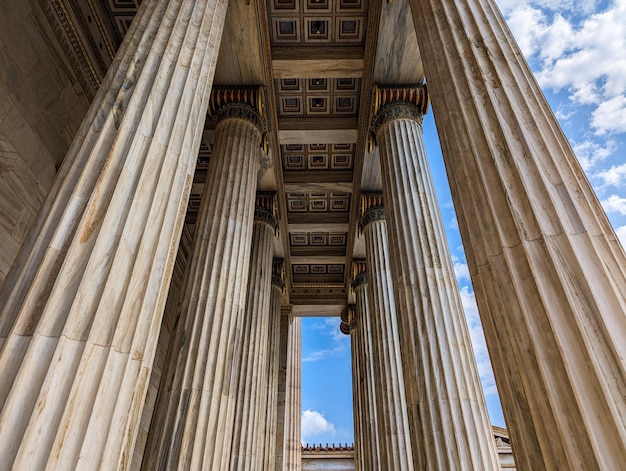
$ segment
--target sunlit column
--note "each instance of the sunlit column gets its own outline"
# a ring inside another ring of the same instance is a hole
[[[301,465],[301,351],[302,333],[300,317],[290,316],[289,323],[287,369],[286,384],[284,448],[284,471],[301,471]]]
[[[242,330],[237,337],[240,343],[240,360],[232,371],[238,378],[237,399],[235,409],[235,417],[229,471],[262,469],[266,420],[270,338],[269,329],[272,312],[269,307],[272,296],[272,270],[273,244],[278,223],[276,198],[274,193],[257,193],[255,208],[248,290]]]
[[[262,409],[263,418],[261,420],[261,424],[264,428],[263,440],[261,444],[263,457],[261,469],[269,471],[274,469],[276,457],[278,419],[278,406],[281,346],[281,310],[282,296],[285,284],[284,279],[284,261],[280,259],[274,259],[272,264],[269,330],[268,334],[269,342],[267,380]],[[283,418],[284,416],[284,401],[283,403]]]
[[[378,431],[378,416],[374,390],[376,379],[374,375],[374,364],[377,353],[373,350],[372,335],[372,314],[368,290],[368,279],[367,266],[364,260],[354,260],[353,265],[353,279],[352,286],[355,292],[356,300],[356,320],[351,331],[351,341],[354,340],[356,344],[354,359],[357,363],[356,374],[353,378],[353,383],[358,382],[358,397],[360,413],[360,433],[362,437],[362,450],[358,452],[362,458],[363,470],[379,469],[381,465]]]
[[[406,471],[413,470],[413,462],[400,349],[400,339],[390,265],[387,233],[382,193],[361,195],[361,214],[359,222],[365,239],[368,274],[368,290],[370,298],[371,320],[371,333],[373,357],[374,377],[373,391],[375,398],[377,418],[377,431],[380,450],[381,468],[385,469]]]
[[[494,470],[499,467],[486,408],[457,284],[424,148],[421,123],[428,104],[425,87],[410,88],[375,89],[374,109],[372,125],[379,146],[389,244],[392,251],[392,268],[400,329],[401,351],[415,468],[422,470],[465,470],[469,469]]]
[[[522,469],[620,469],[626,461],[626,257],[571,148],[493,0],[411,0],[412,11],[460,229],[487,342],[517,464]]]
[[[276,443],[274,467],[270,466],[269,470],[284,471],[285,438],[286,434],[286,407],[287,385],[287,375],[288,353],[290,324],[292,305],[281,306],[280,327],[279,364],[278,374],[277,399],[277,412]]]
[[[0,298],[0,467],[19,469],[88,469],[127,467],[131,460],[149,380],[171,274],[192,181],[223,28],[227,2],[220,0],[180,0],[168,2],[147,0],[141,6],[67,155],[55,182],[5,282]]]
[[[158,428],[152,427],[143,469],[209,469],[214,470],[227,469],[229,464],[240,364],[237,346],[241,341],[249,273],[257,178],[260,162],[263,119],[255,107],[259,100],[258,89],[219,89],[214,91],[210,109],[216,119],[215,140],[194,237],[194,244],[176,332],[169,366],[175,370],[171,390],[159,396],[156,413],[166,415]]]

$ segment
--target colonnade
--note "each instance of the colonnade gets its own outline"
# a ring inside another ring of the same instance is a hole
[[[0,468],[130,469],[136,442],[207,108],[216,119],[215,142],[176,325],[169,348],[167,381],[160,386],[145,447],[142,469],[247,469],[251,462],[292,470],[300,466],[300,320],[282,311],[270,242],[277,215],[270,195],[257,194],[257,177],[265,122],[257,88],[213,89],[212,85],[227,5],[226,0],[144,1],[70,149],[54,185],[2,288],[0,303]],[[626,460],[626,351],[626,259],[614,233],[496,7],[493,0],[411,0],[411,7],[464,245],[516,459],[519,469],[618,469]],[[422,142],[421,121],[429,100],[424,87],[374,89],[371,129],[381,153],[383,194],[363,196],[361,225],[366,241],[367,260],[355,270],[356,312],[347,317],[354,333],[358,460],[360,469],[497,469],[497,460]]]

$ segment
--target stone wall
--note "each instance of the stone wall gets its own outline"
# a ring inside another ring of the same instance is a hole
[[[3,2],[0,6],[0,286],[4,280],[21,244],[54,180],[56,173],[87,109],[89,104],[64,57],[46,18],[38,4],[31,0]]]

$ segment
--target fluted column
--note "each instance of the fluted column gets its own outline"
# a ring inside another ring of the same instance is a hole
[[[286,429],[286,407],[287,385],[287,371],[290,323],[292,306],[288,305],[281,308],[280,325],[279,365],[278,375],[277,398],[277,418],[275,459],[274,466],[269,468],[271,470],[280,471],[284,471],[284,464]]]
[[[374,385],[376,379],[374,375],[374,363],[377,352],[373,351],[372,332],[372,314],[369,295],[367,266],[364,260],[354,260],[353,265],[353,280],[352,285],[356,298],[356,322],[352,325],[351,338],[356,343],[353,360],[357,362],[356,377],[352,380],[358,382],[359,407],[360,411],[360,430],[362,448],[359,452],[364,470],[381,468],[381,458],[379,446],[378,427],[378,415],[375,398]]]
[[[151,371],[164,305],[195,167],[226,11],[226,2],[219,0],[182,0],[167,2],[148,0],[143,3],[65,159],[58,176],[0,294],[0,407],[0,468],[64,468],[71,469],[128,468]]]
[[[373,127],[380,150],[383,187],[390,242],[393,251],[392,266],[396,299],[399,305],[399,324],[401,328],[401,350],[415,467],[421,470],[460,469],[498,470],[498,463],[486,408],[457,284],[424,148],[421,124],[428,102],[425,87],[402,89],[377,89],[375,95]]]
[[[340,331],[346,335],[350,335],[351,355],[352,391],[353,415],[354,437],[354,447],[355,451],[354,455],[355,467],[356,471],[363,471],[365,468],[366,459],[365,455],[366,451],[364,433],[365,414],[363,410],[363,376],[360,371],[361,345],[355,330],[357,326],[357,322],[356,306],[351,305],[342,311],[341,318]]]
[[[434,109],[457,217],[503,408],[518,466],[524,469],[616,469],[624,466],[626,455],[626,257],[571,148],[493,0],[411,0],[411,6]]]
[[[168,367],[175,369],[171,389],[159,396],[156,413],[166,416],[163,422],[151,428],[143,469],[227,469],[229,464],[240,364],[240,348],[248,283],[257,179],[260,157],[262,118],[253,106],[258,100],[257,90],[249,89],[218,89],[213,92],[210,110],[216,116],[215,141],[195,232],[193,249],[182,300],[180,316],[173,340],[172,356]]]
[[[241,359],[239,368],[232,370],[238,377],[238,385],[230,463],[229,471],[262,469],[263,457],[262,453],[265,435],[265,418],[269,360],[269,328],[271,316],[270,303],[272,292],[272,266],[273,244],[277,228],[276,198],[274,193],[257,193],[252,240],[252,253],[250,265],[247,301],[241,334]]]
[[[394,298],[383,199],[381,194],[370,194],[361,196],[361,212],[360,223],[365,239],[368,274],[368,290],[370,298],[374,376],[374,392],[377,416],[377,429],[382,469],[410,471],[414,469],[405,395],[396,307]]]
[[[275,465],[277,440],[278,402],[279,378],[280,374],[281,308],[283,290],[285,285],[284,280],[284,260],[275,258],[272,265],[271,284],[270,315],[268,336],[269,340],[267,379],[267,386],[265,390],[262,408],[263,416],[260,423],[264,428],[264,439],[261,445],[263,459],[261,469],[265,471],[272,471]]]
[[[301,465],[301,350],[301,318],[290,316],[288,347],[286,388],[285,421],[284,456],[284,471],[301,471]]]

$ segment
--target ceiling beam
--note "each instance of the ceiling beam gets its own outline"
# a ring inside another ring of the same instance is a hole
[[[272,63],[274,79],[293,78],[361,78],[363,74],[364,59],[298,59],[274,59]]]

